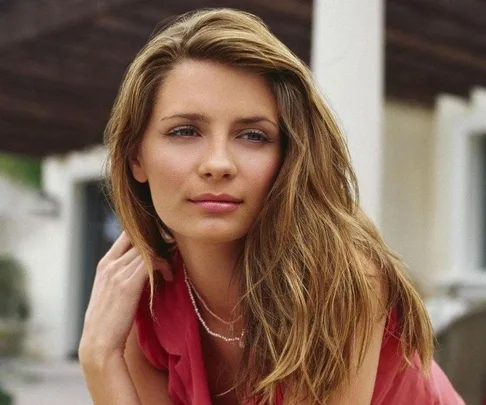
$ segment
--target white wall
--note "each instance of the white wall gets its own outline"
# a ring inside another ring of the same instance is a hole
[[[435,141],[435,157],[433,169],[434,182],[433,203],[430,240],[431,244],[430,267],[435,269],[437,283],[461,285],[464,295],[486,297],[486,269],[481,267],[479,260],[483,247],[481,240],[486,237],[483,220],[486,203],[484,199],[484,189],[486,182],[483,169],[486,164],[484,153],[478,148],[480,140],[486,139],[486,89],[475,89],[468,100],[444,95],[437,100],[437,109]]]
[[[56,199],[60,205],[60,214],[56,217],[35,217],[37,222],[36,226],[29,226],[15,242],[15,253],[28,266],[33,304],[33,323],[35,330],[31,337],[30,347],[40,355],[55,358],[63,357],[75,347],[77,314],[80,290],[79,285],[81,267],[80,258],[80,226],[79,219],[81,214],[80,199],[80,184],[85,181],[101,178],[106,153],[101,146],[87,151],[74,153],[61,157],[48,157],[43,163],[43,187],[46,193]]]
[[[433,275],[428,263],[430,246],[429,239],[429,230],[433,196],[431,192],[434,142],[434,109],[398,101],[388,100],[385,106],[384,119],[384,143],[382,206],[382,227],[383,235],[390,246],[401,255],[408,266],[412,276],[426,292],[430,292]]]
[[[50,235],[50,226],[53,219],[38,215],[42,201],[37,190],[22,185],[2,176],[0,180],[0,252],[11,255],[18,260],[27,272],[27,288],[33,311],[30,323],[33,336],[40,331],[38,327],[42,324],[42,320],[38,318],[39,314],[45,312],[44,308],[49,299],[39,298],[37,291],[50,292],[51,280],[44,278],[44,269],[49,266],[49,261],[38,242],[47,240]],[[35,342],[35,352],[43,351],[42,342]]]
[[[478,148],[480,139],[486,137],[486,90],[475,89],[469,99],[445,95],[439,97],[434,109],[388,100],[385,109],[384,158],[383,165],[383,214],[382,231],[386,240],[403,258],[409,267],[412,276],[427,295],[436,295],[446,291],[452,285],[460,286],[460,295],[467,298],[486,297],[486,270],[478,267],[486,231],[483,224],[483,214],[485,205],[483,168],[486,164],[483,152]]]

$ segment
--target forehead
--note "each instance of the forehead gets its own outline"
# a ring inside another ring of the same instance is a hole
[[[234,114],[243,115],[265,114],[272,118],[277,120],[278,113],[277,102],[267,81],[262,75],[209,61],[185,60],[180,63],[169,73],[160,87],[157,96],[155,112],[174,113],[190,110],[194,112],[203,112],[210,115]]]

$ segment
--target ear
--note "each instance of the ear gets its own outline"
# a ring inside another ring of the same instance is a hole
[[[141,182],[139,183],[144,183],[148,181],[148,178],[142,165],[140,157],[138,152],[135,152],[129,159],[129,163],[132,174],[136,181]]]

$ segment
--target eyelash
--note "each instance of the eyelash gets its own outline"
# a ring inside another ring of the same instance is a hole
[[[180,126],[182,127],[177,127],[171,130],[168,134],[169,136],[180,137],[188,137],[188,135],[184,135],[180,134],[182,130],[183,131],[192,130],[195,134],[196,132],[195,128],[194,128],[190,126]]]
[[[194,135],[182,135],[181,132],[184,131],[191,131],[195,134],[197,134],[197,132],[195,128],[191,126],[180,126],[182,127],[177,127],[171,130],[168,134],[168,136],[175,137],[191,137]],[[256,135],[260,136],[260,140],[253,140],[249,139],[251,143],[252,142],[270,142],[269,138],[262,131],[256,130],[252,130],[245,132],[240,135],[252,135],[250,136]]]

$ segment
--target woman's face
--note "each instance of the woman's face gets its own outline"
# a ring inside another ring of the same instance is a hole
[[[186,60],[179,64],[169,73],[159,91],[151,118],[141,143],[137,157],[131,160],[132,173],[138,182],[148,182],[156,212],[177,239],[181,237],[219,243],[239,240],[245,236],[262,207],[263,202],[278,172],[282,157],[281,135],[279,130],[277,104],[269,86],[262,76],[208,61]]]

